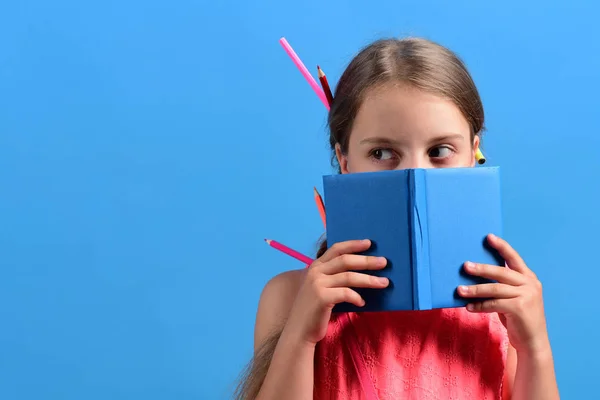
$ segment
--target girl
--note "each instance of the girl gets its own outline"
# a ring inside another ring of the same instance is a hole
[[[386,268],[386,259],[357,255],[370,247],[369,238],[333,244],[329,249],[324,241],[311,268],[282,273],[268,282],[261,295],[255,324],[255,356],[237,393],[239,399],[279,400],[284,399],[476,399],[551,400],[559,398],[543,307],[541,284],[516,251],[503,239],[490,235],[487,242],[505,259],[508,268],[465,262],[466,273],[493,279],[499,283],[458,287],[458,294],[473,299],[468,307],[427,311],[351,313],[345,319],[331,312],[335,304],[346,301],[361,307],[365,302],[352,287],[385,288],[390,282],[357,271]],[[339,80],[329,115],[330,145],[341,174],[411,168],[473,167],[484,124],[484,112],[479,94],[469,73],[456,55],[444,47],[424,39],[378,40],[362,50],[351,62]],[[362,363],[357,368],[347,346],[358,348]]]

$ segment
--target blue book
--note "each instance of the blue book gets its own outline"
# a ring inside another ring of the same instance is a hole
[[[370,238],[373,247],[361,254],[387,257],[388,265],[384,270],[361,272],[389,278],[390,284],[386,289],[354,289],[365,299],[366,305],[360,308],[348,303],[337,304],[333,312],[389,311],[396,310],[422,310],[465,306],[468,301],[458,295],[456,290],[459,285],[468,285],[488,282],[487,280],[466,274],[463,268],[464,262],[469,261],[504,266],[504,261],[486,244],[486,236],[490,233],[502,236],[502,219],[499,168],[495,167],[468,168],[413,169],[323,176],[328,246],[341,241]]]

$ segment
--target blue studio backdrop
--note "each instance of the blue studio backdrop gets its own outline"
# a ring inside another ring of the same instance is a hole
[[[489,165],[501,165],[506,237],[544,282],[546,309],[560,387],[564,399],[583,399],[597,390],[599,313],[597,297],[600,266],[596,253],[600,219],[596,189],[600,162],[600,121],[596,117],[600,87],[600,26],[595,19],[600,6],[588,1],[554,4],[541,1],[492,3],[468,1],[382,1],[371,3],[347,1],[218,1],[196,0],[55,1],[25,0],[0,4],[0,398],[4,400],[63,399],[229,399],[238,374],[251,356],[254,317],[261,288],[274,274],[303,265],[263,244],[266,236],[312,254],[323,229],[312,196],[312,186],[321,187],[321,175],[332,172],[326,142],[326,111],[277,42],[284,35],[313,72],[320,63],[333,86],[351,56],[370,41],[385,36],[424,36],[451,47],[466,61],[483,96],[488,130],[483,142]]]

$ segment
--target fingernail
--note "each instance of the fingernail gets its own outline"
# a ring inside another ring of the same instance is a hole
[[[385,266],[387,263],[387,259],[384,257],[378,257],[377,261],[377,265],[381,266]]]
[[[467,306],[467,310],[472,311],[474,310],[474,305],[472,304],[468,304]]]
[[[472,262],[468,261],[466,262],[465,262],[464,266],[466,266],[464,267],[468,269],[472,269],[474,268],[474,264]]]
[[[498,237],[492,233],[491,233],[487,236],[489,236],[489,238],[494,239]]]
[[[459,285],[459,291],[463,292],[464,293],[468,293],[469,289],[467,286],[465,286],[461,285],[460,287]]]
[[[387,285],[389,281],[388,282],[388,278],[383,277],[379,277],[378,279],[379,283],[384,284],[386,284]]]

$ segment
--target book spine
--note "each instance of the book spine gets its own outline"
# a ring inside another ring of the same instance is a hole
[[[432,308],[430,271],[429,258],[429,244],[427,220],[426,176],[424,170],[420,169],[413,169],[409,175],[410,194],[409,209],[411,216],[411,245],[412,267],[413,291],[413,310],[427,310]]]

